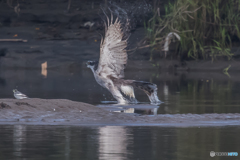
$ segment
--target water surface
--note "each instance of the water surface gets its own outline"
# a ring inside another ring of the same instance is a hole
[[[135,127],[113,126],[86,127],[52,126],[46,126],[12,125],[10,126],[6,125],[4,126],[0,126],[0,159],[5,159],[9,160],[14,159],[23,159],[27,160],[32,159],[58,160],[91,159],[112,159],[117,160],[148,159],[155,160],[164,159],[168,160],[173,159],[183,159],[187,160],[198,159],[209,159],[210,151],[221,152],[238,152],[239,154],[240,147],[239,143],[240,139],[238,135],[240,131],[240,127],[227,127],[181,128],[147,127]],[[228,157],[217,157],[220,159],[225,159]]]
[[[0,70],[0,88],[1,86],[0,98],[13,98],[12,89],[16,88],[30,97],[49,99],[67,99],[89,103],[115,111],[130,113],[134,112],[142,114],[165,114],[188,113],[194,113],[198,114],[209,113],[240,113],[240,79],[234,78],[234,73],[229,77],[223,73],[185,72],[174,73],[156,71],[130,70],[126,70],[126,79],[132,79],[152,82],[158,85],[158,95],[160,100],[165,102],[157,106],[150,105],[148,98],[142,91],[138,90],[135,91],[137,100],[142,103],[136,105],[127,105],[119,107],[108,103],[110,100],[110,103],[115,101],[109,92],[97,84],[90,70],[91,69],[83,68],[73,70],[54,70],[49,69],[47,72],[47,76],[43,76],[41,70],[20,69],[18,70]]]

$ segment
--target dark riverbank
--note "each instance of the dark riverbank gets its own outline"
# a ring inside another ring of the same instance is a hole
[[[99,49],[101,37],[104,33],[103,21],[101,17],[103,13],[99,7],[105,5],[103,1],[97,0],[89,2],[73,1],[69,12],[66,12],[68,1],[46,1],[39,0],[28,2],[20,2],[20,10],[19,15],[14,12],[15,2],[8,4],[5,2],[0,3],[0,31],[1,39],[6,39],[0,43],[0,68],[5,69],[9,68],[16,69],[23,68],[36,69],[40,69],[42,63],[47,62],[47,68],[50,69],[62,68],[67,69],[77,69],[88,60],[97,60],[99,56]],[[239,50],[236,46],[233,50],[235,55],[232,60],[228,61],[221,58],[212,62],[211,60],[197,61],[185,61],[175,55],[175,49],[170,50],[167,59],[163,58],[164,53],[151,52],[151,48],[139,49],[134,52],[128,52],[131,63],[128,68],[134,67],[133,63],[138,67],[154,70],[155,69],[166,71],[221,71],[230,65],[229,71],[239,71],[240,66],[239,59]],[[123,3],[116,2],[127,11],[132,9],[131,20],[131,36],[129,40],[129,50],[138,47],[139,43],[145,36],[144,24],[144,20],[152,16],[153,1],[143,1],[137,3],[141,10],[134,8],[136,2],[132,1],[127,1]],[[8,39],[20,39],[28,41],[26,42],[9,42]],[[161,15],[164,10],[164,4],[169,2],[163,1],[160,6]],[[95,23],[92,27],[84,26],[87,22]],[[153,61],[148,63],[151,53],[153,56]]]

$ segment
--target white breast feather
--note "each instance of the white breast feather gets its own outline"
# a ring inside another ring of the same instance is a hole
[[[121,85],[121,91],[126,95],[130,97],[135,98],[134,91],[133,87],[128,85]]]

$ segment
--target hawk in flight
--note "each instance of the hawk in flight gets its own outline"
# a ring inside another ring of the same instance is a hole
[[[102,38],[100,46],[100,57],[99,61],[87,61],[87,67],[91,69],[98,84],[110,91],[113,96],[120,104],[133,103],[137,103],[134,93],[134,87],[143,90],[147,95],[152,103],[156,104],[162,102],[158,99],[157,92],[157,85],[152,83],[140,81],[132,80],[127,80],[123,79],[124,77],[124,70],[127,63],[127,50],[126,52],[127,42],[128,38],[124,38],[124,32],[122,29],[121,24],[118,18],[113,23],[113,17],[111,17],[111,22],[107,16],[107,25],[105,22],[105,35],[104,39]]]

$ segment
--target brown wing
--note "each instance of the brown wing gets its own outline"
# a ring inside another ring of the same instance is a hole
[[[124,76],[124,69],[127,62],[127,53],[125,49],[127,46],[127,39],[123,40],[124,33],[123,33],[120,22],[117,18],[113,24],[112,19],[112,17],[109,25],[109,20],[107,17],[108,22],[107,26],[105,23],[105,36],[104,40],[101,41],[100,50],[100,57],[98,66],[97,73],[104,76],[111,76],[117,78],[123,78]]]

